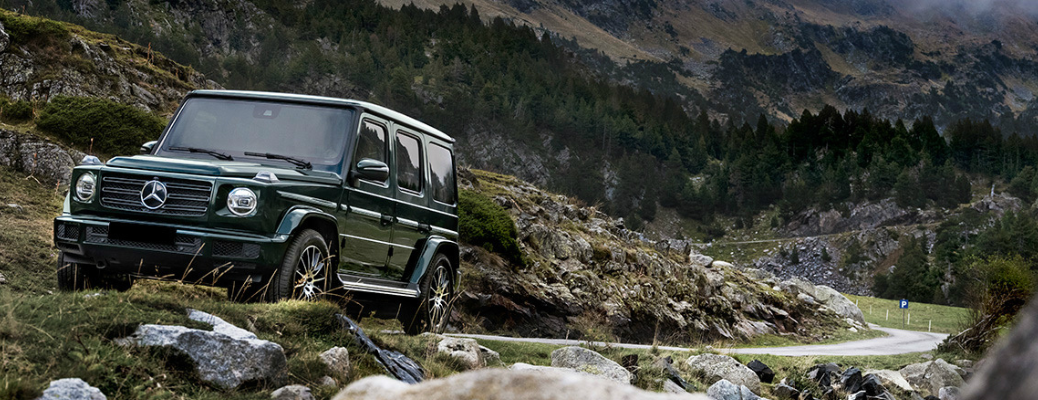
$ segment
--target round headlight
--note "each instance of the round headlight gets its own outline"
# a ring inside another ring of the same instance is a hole
[[[234,214],[240,216],[245,216],[255,211],[257,204],[257,196],[251,189],[245,188],[236,188],[229,193],[227,203],[228,209]]]
[[[96,180],[93,173],[88,172],[81,175],[77,181],[75,191],[77,199],[81,201],[87,201],[91,199],[95,192]]]

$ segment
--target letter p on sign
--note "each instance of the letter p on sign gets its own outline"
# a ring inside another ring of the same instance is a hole
[[[905,299],[901,299],[899,303],[899,308],[903,309],[907,309],[908,307],[908,300]]]

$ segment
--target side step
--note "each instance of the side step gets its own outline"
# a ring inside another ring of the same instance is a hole
[[[361,277],[339,273],[338,275],[343,288],[348,291],[388,295],[409,298],[418,298],[420,294],[416,284],[408,283],[407,284],[379,279]]]

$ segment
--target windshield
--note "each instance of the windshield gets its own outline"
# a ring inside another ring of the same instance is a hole
[[[312,163],[314,169],[337,172],[345,147],[348,128],[353,118],[353,111],[348,109],[290,103],[235,99],[197,98],[188,99],[156,154],[168,156],[214,159],[213,152],[232,157],[236,160],[247,160],[293,167],[297,166],[288,161],[247,154],[245,153],[271,153]],[[190,152],[184,149],[203,149]]]

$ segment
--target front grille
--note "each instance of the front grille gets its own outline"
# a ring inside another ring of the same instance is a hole
[[[78,240],[80,231],[80,225],[75,223],[59,223],[56,227],[56,233],[57,238],[64,240]]]
[[[143,187],[152,178],[139,175],[106,173],[102,178],[100,199],[103,206],[110,208],[131,211],[165,215],[182,216],[202,216],[207,212],[213,186],[211,182],[195,180],[165,178],[157,179],[166,185],[168,192],[168,198],[164,205],[155,210],[150,210],[141,203],[140,194]]]
[[[259,256],[260,246],[256,244],[250,243],[220,241],[216,241],[213,246],[213,255],[220,257],[247,258],[256,258]]]

